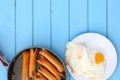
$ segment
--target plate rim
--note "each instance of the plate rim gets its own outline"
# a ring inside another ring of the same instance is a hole
[[[90,34],[95,35],[97,35],[105,39],[111,44],[114,49],[115,53],[114,53],[116,57],[116,63],[114,69],[112,73],[106,80],[110,78],[114,73],[116,69],[118,64],[118,60],[117,51],[115,46],[110,39],[99,33],[91,32],[88,33],[88,32],[80,34],[78,36],[74,37],[71,41],[73,42],[78,38],[81,36],[86,35],[90,35],[88,34],[92,35]],[[68,68],[69,67],[66,63],[66,66],[68,66],[67,69],[71,76],[75,79],[76,79],[74,75],[73,77],[72,71],[71,73]]]

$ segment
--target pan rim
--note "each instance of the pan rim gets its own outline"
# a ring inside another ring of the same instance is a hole
[[[51,52],[51,54],[55,56],[62,64],[64,66],[65,72],[65,80],[67,80],[67,70],[64,62],[60,56],[58,55],[57,54],[57,53],[50,49],[45,47],[39,46],[30,46],[32,47],[28,47],[23,49],[18,52],[17,53],[12,59],[9,64],[7,74],[7,79],[10,80],[12,79],[9,79],[9,77],[10,73],[9,75],[11,68],[12,66],[13,68],[12,63],[16,62],[17,59],[22,53],[24,51],[31,48],[35,48],[42,49],[43,48]]]

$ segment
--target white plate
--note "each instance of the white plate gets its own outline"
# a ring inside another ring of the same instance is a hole
[[[113,45],[110,40],[109,40],[105,37],[97,33],[85,33],[81,35],[80,35],[72,40],[74,41],[72,42],[81,43],[82,43],[88,46],[89,47],[94,48],[92,49],[96,49],[100,51],[104,54],[106,62],[105,72],[105,76],[101,79],[98,80],[105,80],[109,78],[113,73],[116,67],[117,63],[117,56],[116,51]],[[73,74],[70,69],[68,65],[67,64],[67,68],[70,73],[75,80],[94,80],[92,79],[88,79],[87,77],[81,76],[78,77]]]

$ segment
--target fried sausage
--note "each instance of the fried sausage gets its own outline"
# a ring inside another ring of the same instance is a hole
[[[63,72],[64,71],[64,67],[60,61],[50,53],[46,50],[43,48],[42,51],[38,52],[43,56],[50,62],[59,70],[57,71]]]
[[[47,80],[43,75],[38,72],[37,71],[37,75],[35,79],[36,80]]]
[[[53,65],[46,59],[42,56],[41,57],[38,61],[37,59],[37,62],[47,68],[57,79],[57,80],[61,80],[60,76],[63,77],[63,74],[58,71],[55,67],[54,65]]]
[[[49,80],[57,80],[45,67],[41,66],[40,69],[40,70],[37,71],[39,72]]]
[[[30,55],[29,68],[29,78],[37,77],[36,76],[36,62],[37,54],[39,53],[38,49],[35,49],[35,53],[33,48],[30,49],[30,50]]]
[[[22,71],[21,80],[29,80],[29,52],[28,51],[24,51],[22,54]]]

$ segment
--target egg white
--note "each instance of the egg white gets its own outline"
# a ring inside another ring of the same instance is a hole
[[[65,56],[67,65],[71,68],[72,72],[73,73],[77,76],[79,76],[83,75],[90,78],[100,78],[104,76],[105,70],[104,71],[105,67],[105,62],[101,62],[100,64],[96,64],[95,57],[95,53],[96,55],[97,50],[92,49],[83,44],[73,43],[75,42],[69,42],[66,47],[66,49]]]

